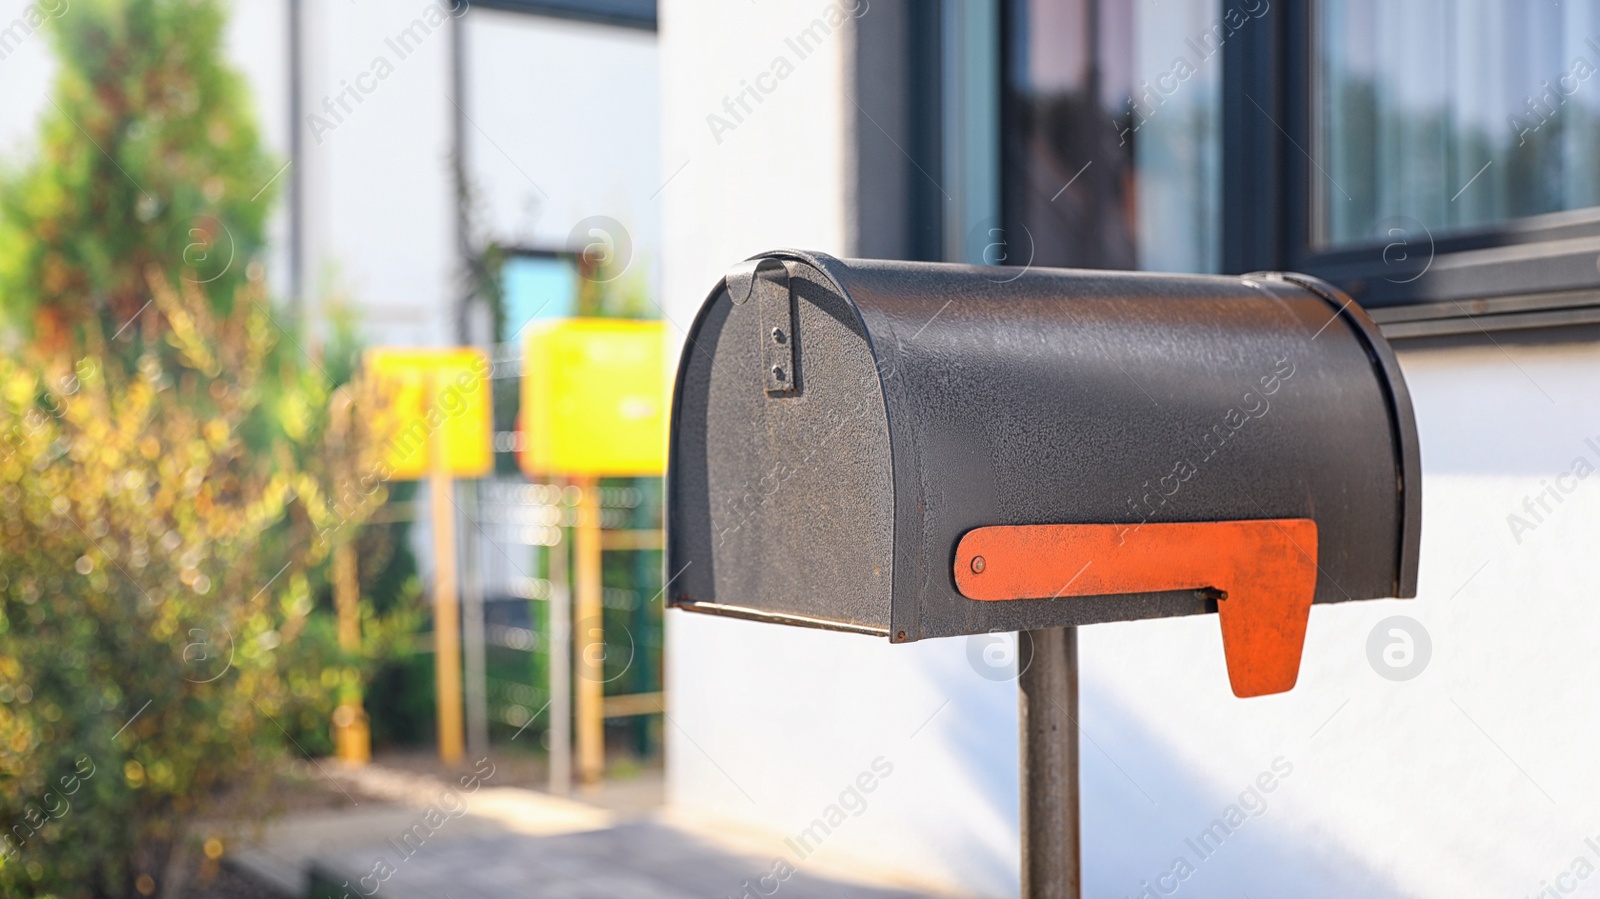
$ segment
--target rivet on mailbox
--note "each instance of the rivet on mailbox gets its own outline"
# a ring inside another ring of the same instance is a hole
[[[1420,461],[1410,400],[1393,352],[1364,312],[1336,289],[1309,277],[1270,273],[1233,277],[1034,269],[997,278],[989,267],[837,259],[813,253],[773,252],[739,265],[712,291],[693,325],[679,369],[670,435],[668,551],[671,605],[682,609],[909,640],[1218,612],[1232,692],[1243,697],[1288,691],[1296,683],[1310,603],[1415,595],[1420,521]]]

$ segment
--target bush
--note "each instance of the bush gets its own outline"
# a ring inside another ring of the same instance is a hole
[[[259,257],[277,167],[260,148],[242,79],[221,62],[223,12],[217,0],[74,0],[70,13],[50,22],[60,66],[37,157],[0,180],[0,304],[10,323],[0,335],[0,631],[0,896],[98,897],[169,892],[181,877],[185,827],[226,789],[260,776],[293,735],[321,737],[340,688],[370,672],[373,651],[417,619],[403,604],[385,621],[364,606],[366,648],[354,657],[340,652],[320,605],[329,553],[384,501],[384,489],[353,486],[376,467],[375,441],[348,404],[331,402],[348,374],[355,347],[315,358],[271,314]]]
[[[311,616],[314,571],[363,507],[333,501],[375,463],[365,435],[329,428],[328,398],[317,379],[268,369],[276,333],[253,284],[243,288],[231,314],[213,319],[199,290],[174,291],[154,276],[153,297],[171,326],[172,361],[148,352],[133,365],[94,348],[73,361],[33,349],[0,361],[0,498],[7,510],[0,538],[0,781],[0,894],[73,896],[147,894],[162,880],[183,826],[219,788],[255,772],[284,737],[281,719],[293,712],[289,683],[297,640]],[[278,376],[274,391],[261,387],[269,373]]]

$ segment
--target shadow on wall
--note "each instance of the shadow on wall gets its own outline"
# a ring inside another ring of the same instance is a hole
[[[928,728],[940,730],[939,744],[950,757],[946,769],[962,772],[971,784],[965,795],[981,797],[988,805],[986,816],[968,809],[965,819],[1006,822],[1014,833],[1020,829],[1018,725],[1014,669],[1015,643],[1008,633],[943,639],[915,645],[929,655],[936,646],[940,655],[957,645],[965,648],[965,665],[944,657],[944,664],[927,666],[930,678],[945,696],[952,697],[952,709],[933,719]],[[961,853],[964,882],[996,897],[1015,896],[1020,889],[1020,839],[1012,839],[1003,844],[964,842]],[[971,833],[953,824],[943,832],[965,841]],[[995,671],[995,662],[1003,662],[1002,671]]]
[[[1262,773],[1273,789],[1242,782],[1238,793],[1225,793],[1197,783],[1194,770],[1164,746],[1159,736],[1087,680],[1082,685],[1080,719],[1087,733],[1080,737],[1084,896],[1144,899],[1178,896],[1242,895],[1268,898],[1291,892],[1302,899],[1336,899],[1356,895],[1378,899],[1400,899],[1406,895],[1354,856],[1286,830],[1275,817],[1275,806],[1293,796],[1294,759],[1262,759]],[[943,741],[960,759],[952,763],[975,781],[971,792],[988,798],[994,817],[1020,822],[1017,762],[996,753],[996,743],[1007,742],[1015,753],[1014,675],[1010,679],[996,683],[992,702],[964,704],[962,719],[945,721]],[[978,860],[983,867],[968,882],[1018,883],[1019,858],[988,855]],[[973,692],[966,669],[946,667],[937,670],[949,696]],[[980,654],[980,636],[968,642]]]
[[[870,798],[870,808],[828,838],[817,859],[841,866],[862,865],[981,896],[1017,895],[1016,719],[1014,685],[978,675],[970,663],[963,640],[932,640],[894,647],[887,640],[684,613],[669,614],[668,681],[675,692],[668,751],[668,802],[706,817],[747,824],[752,836],[795,837],[815,822],[867,765],[882,756],[894,773]],[[793,848],[775,844],[774,852],[794,859]]]
[[[1081,721],[1085,730],[1080,751],[1085,896],[1144,898],[1231,895],[1264,897],[1292,894],[1303,899],[1342,899],[1349,896],[1402,899],[1405,894],[1356,857],[1303,832],[1291,832],[1278,819],[1278,805],[1293,800],[1295,784],[1294,759],[1284,756],[1261,759],[1261,772],[1231,793],[1198,783],[1194,772],[1162,743],[1160,737],[1117,705],[1112,695],[1085,681],[1081,686]]]

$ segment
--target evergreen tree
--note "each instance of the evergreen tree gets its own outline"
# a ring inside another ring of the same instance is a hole
[[[40,124],[41,152],[23,169],[0,180],[0,306],[13,326],[48,346],[62,346],[88,338],[93,326],[106,336],[162,327],[159,316],[140,315],[150,298],[151,273],[199,284],[218,310],[226,312],[264,242],[265,224],[277,183],[269,184],[277,168],[261,147],[246,84],[222,57],[225,11],[217,0],[76,0],[48,25],[60,67]]]

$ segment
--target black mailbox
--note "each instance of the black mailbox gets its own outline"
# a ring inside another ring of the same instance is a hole
[[[693,324],[680,365],[672,415],[668,479],[669,603],[682,609],[883,636],[894,641],[1220,612],[1233,690],[1241,696],[1280,691],[1294,685],[1309,603],[1415,595],[1420,521],[1420,476],[1416,432],[1407,390],[1390,347],[1363,311],[1331,286],[1303,275],[1269,273],[1235,277],[985,267],[858,260],[784,250],[736,266],[713,290]]]

